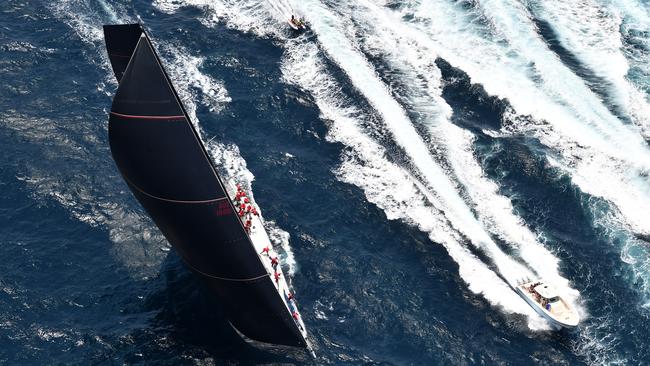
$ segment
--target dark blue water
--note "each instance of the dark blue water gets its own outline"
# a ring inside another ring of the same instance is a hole
[[[560,260],[560,271],[580,292],[589,316],[578,330],[531,331],[524,316],[506,313],[469,289],[446,250],[417,228],[402,221],[388,219],[385,212],[367,200],[362,188],[339,181],[335,172],[347,147],[326,139],[330,122],[323,119],[313,97],[282,79],[283,40],[245,32],[221,23],[207,26],[198,20],[203,10],[191,7],[165,14],[146,1],[107,3],[91,1],[63,2],[61,6],[40,2],[3,1],[0,5],[0,307],[0,363],[11,365],[71,364],[380,364],[384,365],[479,364],[588,364],[617,362],[635,365],[650,364],[649,314],[643,307],[642,283],[621,257],[619,244],[629,235],[598,224],[609,209],[607,202],[582,192],[563,172],[546,163],[545,155],[554,153],[529,136],[494,137],[483,130],[498,130],[509,102],[487,94],[463,72],[441,59],[436,61],[445,83],[443,97],[453,109],[452,122],[476,134],[475,154],[486,175],[499,185],[499,193],[511,199],[516,212],[531,230],[545,234],[545,244]],[[98,32],[103,22],[116,22],[114,11],[120,20],[142,20],[162,49],[163,58],[172,63],[173,46],[204,60],[199,72],[221,81],[231,99],[214,110],[209,103],[200,103],[202,90],[195,90],[196,112],[205,137],[236,147],[255,177],[252,190],[266,218],[288,233],[297,265],[293,281],[304,320],[315,348],[316,358],[256,349],[237,338],[222,315],[217,302],[198,279],[187,270],[127,189],[111,159],[107,138],[107,113],[115,87]],[[373,119],[378,118],[337,65],[327,64],[328,71],[343,85],[342,90]],[[392,162],[406,160],[395,147]],[[389,68],[379,59],[373,59],[378,71]],[[312,34],[305,41],[318,43]]]

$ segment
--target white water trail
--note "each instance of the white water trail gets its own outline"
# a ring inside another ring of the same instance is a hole
[[[343,181],[360,187],[364,192],[369,202],[374,203],[384,211],[390,220],[402,220],[428,234],[431,240],[444,246],[452,259],[458,264],[460,276],[472,292],[480,294],[492,304],[503,308],[505,312],[523,314],[527,316],[530,329],[548,329],[547,323],[537,316],[527,304],[500,278],[484,263],[470,252],[461,244],[464,240],[448,223],[443,214],[426,201],[435,200],[431,195],[425,196],[427,190],[407,171],[388,160],[386,150],[374,141],[363,128],[363,113],[356,108],[339,92],[340,87],[327,73],[319,56],[319,50],[314,44],[297,41],[289,41],[282,66],[283,78],[288,83],[294,84],[311,93],[321,113],[321,117],[328,125],[328,141],[341,143],[350,149],[345,155],[343,162],[336,172],[337,176]]]
[[[636,0],[600,0],[601,4],[608,9],[611,14],[621,19],[620,34],[623,40],[623,51],[630,65],[630,69],[628,73],[628,79],[643,91],[646,100],[650,91],[650,8],[647,3]]]
[[[442,97],[442,75],[435,63],[436,55],[416,47],[417,37],[397,19],[369,2],[363,0],[358,2],[363,8],[352,7],[351,12],[357,15],[355,21],[364,23],[365,43],[370,44],[371,52],[376,51],[375,57],[382,57],[391,65],[391,72],[398,72],[398,77],[404,85],[400,92],[406,99],[410,109],[416,111],[429,130],[433,141],[445,152],[445,158],[451,166],[457,180],[464,186],[479,217],[483,226],[516,250],[520,258],[524,261],[542,278],[553,283],[574,303],[579,295],[559,273],[559,260],[537,240],[536,236],[525,225],[522,219],[513,214],[514,209],[510,200],[498,193],[498,186],[486,177],[473,154],[473,134],[451,123],[451,108]]]
[[[180,9],[186,7],[192,7],[202,9],[204,14],[198,20],[207,27],[213,28],[220,23],[225,23],[226,26],[244,32],[249,32],[261,37],[282,37],[286,30],[287,15],[285,14],[286,9],[280,4],[271,9],[268,2],[264,1],[230,0],[223,0],[219,1],[211,0],[154,0],[152,5],[161,11],[171,14],[175,13]]]
[[[517,262],[508,257],[493,241],[474,216],[458,193],[456,187],[449,179],[446,172],[435,162],[423,140],[417,132],[403,109],[389,93],[385,84],[378,78],[374,69],[357,48],[341,30],[345,27],[340,18],[319,3],[312,1],[301,2],[299,9],[309,10],[308,20],[312,31],[317,35],[320,43],[330,58],[340,66],[350,79],[352,83],[365,97],[380,115],[395,141],[407,154],[411,161],[432,191],[449,221],[454,228],[467,236],[474,245],[482,250],[492,259],[502,275],[512,285],[525,278],[534,278],[533,274]]]
[[[436,52],[448,62],[467,73],[473,83],[481,84],[489,95],[495,95],[509,102],[514,110],[505,115],[502,133],[534,136],[551,150],[547,156],[549,162],[568,173],[574,183],[585,193],[602,198],[613,204],[612,209],[620,218],[609,223],[612,228],[624,228],[634,233],[650,234],[650,221],[646,219],[650,204],[650,155],[648,147],[641,135],[615,118],[602,104],[597,96],[563,64],[538,36],[528,14],[520,5],[504,1],[482,1],[477,8],[468,9],[442,1],[431,1],[409,5],[397,10],[387,10],[406,20],[407,25],[420,33],[417,44],[428,52]],[[635,263],[632,268],[645,278],[646,293],[650,293],[649,278],[650,256],[646,247],[627,241],[622,249],[627,252],[628,243],[634,248]]]
[[[623,24],[619,12],[612,8],[608,9],[594,0],[546,0],[537,1],[530,5],[536,17],[540,18],[549,23],[563,47],[576,56],[579,61],[590,69],[597,76],[610,85],[603,85],[608,88],[607,93],[612,96],[616,107],[638,125],[642,133],[646,138],[650,138],[650,106],[643,94],[627,77],[630,67],[629,63],[623,52],[624,47],[620,30]]]

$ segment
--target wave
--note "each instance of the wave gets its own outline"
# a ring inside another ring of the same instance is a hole
[[[512,108],[504,116],[502,133],[506,135],[523,134],[534,137],[548,147],[547,158],[552,164],[566,172],[583,192],[610,201],[619,219],[609,224],[618,227],[622,224],[629,230],[636,233],[650,232],[650,224],[644,217],[650,205],[650,185],[648,181],[650,154],[647,144],[634,128],[623,123],[612,114],[582,80],[563,64],[538,35],[530,16],[521,4],[504,1],[484,1],[475,8],[468,10],[457,5],[440,2],[413,4],[397,10],[390,10],[400,17],[411,19],[407,24],[426,35],[427,41],[418,40],[418,45],[437,52],[444,59],[467,73],[473,83],[481,84],[488,94],[506,100]],[[640,250],[637,256],[642,265],[636,266],[635,270],[646,268],[650,257],[646,250]],[[487,19],[487,22],[476,22],[476,18]]]
[[[479,223],[458,193],[456,184],[449,179],[447,172],[434,160],[422,138],[412,124],[404,110],[389,92],[386,86],[377,76],[373,67],[361,53],[357,51],[357,46],[342,31],[346,26],[338,16],[319,4],[311,2],[304,3],[300,6],[309,7],[309,19],[311,30],[315,32],[328,57],[341,67],[352,83],[364,96],[379,114],[395,142],[407,155],[418,176],[423,179],[422,184],[427,187],[429,198],[444,214],[452,226],[469,238],[470,242],[489,256],[506,280],[513,284],[522,279],[535,277],[532,273],[501,251]]]
[[[339,91],[340,87],[327,73],[319,55],[319,50],[314,44],[292,41],[287,44],[286,57],[282,65],[283,77],[286,82],[294,84],[309,92],[313,97],[321,113],[321,118],[327,122],[329,131],[327,137],[328,141],[342,143],[349,149],[344,155],[342,163],[335,172],[340,180],[360,187],[364,192],[368,201],[380,207],[390,220],[401,220],[427,233],[432,241],[443,245],[452,258],[459,266],[459,273],[472,292],[480,294],[492,304],[503,308],[505,312],[523,314],[529,316],[529,326],[533,329],[544,329],[546,325],[497,274],[461,244],[464,240],[457,232],[450,227],[442,212],[434,208],[423,194],[415,178],[401,167],[390,161],[384,148],[373,140],[363,128],[363,114],[350,103]]]
[[[606,88],[608,94],[612,94],[614,106],[636,123],[645,137],[650,139],[650,122],[648,118],[650,107],[643,94],[627,77],[630,70],[630,65],[624,53],[623,36],[620,31],[623,25],[623,20],[619,11],[613,7],[604,7],[599,2],[586,0],[578,0],[564,1],[552,0],[534,2],[530,7],[534,16],[547,22],[553,29],[560,43],[601,79],[596,81],[606,85],[595,85],[591,88]]]
[[[444,151],[444,158],[449,164],[455,177],[462,185],[470,199],[470,203],[480,219],[483,226],[517,251],[517,255],[541,277],[554,283],[575,301],[580,294],[569,287],[568,281],[559,274],[559,260],[537,240],[536,236],[527,228],[522,219],[513,214],[514,209],[510,200],[498,193],[498,186],[487,178],[474,156],[472,145],[475,137],[471,132],[458,127],[451,122],[451,108],[442,97],[442,75],[435,63],[436,55],[412,46],[418,40],[394,18],[380,12],[377,7],[366,1],[360,1],[364,9],[353,9],[349,11],[359,15],[354,19],[358,22],[363,21],[366,28],[364,41],[375,46],[379,45],[378,52],[372,57],[383,57],[390,65],[391,73],[398,73],[397,78],[403,86],[398,92],[408,104],[410,110],[418,111],[420,123],[426,126],[436,149]]]
[[[172,14],[183,8],[189,7],[198,8],[204,11],[199,19],[205,27],[213,27],[221,21],[225,21],[226,26],[245,32],[249,32],[261,37],[272,37],[282,36],[286,27],[282,27],[281,24],[285,24],[287,17],[280,12],[287,10],[277,6],[275,9],[270,8],[269,3],[262,1],[228,0],[217,1],[207,0],[154,0],[152,5],[161,11]]]

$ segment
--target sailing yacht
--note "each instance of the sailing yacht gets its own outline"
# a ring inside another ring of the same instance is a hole
[[[113,70],[119,83],[109,114],[109,142],[114,160],[128,187],[190,269],[203,278],[222,305],[232,326],[249,340],[280,345],[309,348],[305,326],[279,264],[270,262],[272,258],[279,258],[272,246],[259,215],[246,219],[251,221],[246,228],[236,208],[233,193],[218,174],[173,85],[145,30],[138,24],[104,26],[106,46]]]

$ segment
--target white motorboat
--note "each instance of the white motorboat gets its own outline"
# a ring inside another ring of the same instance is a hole
[[[574,308],[565,300],[561,297],[555,287],[545,282],[537,280],[520,284],[515,289],[524,300],[540,315],[554,325],[560,327],[572,328],[577,326],[579,322],[579,316]]]

